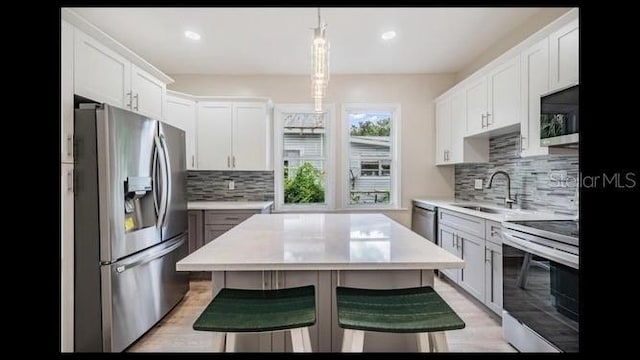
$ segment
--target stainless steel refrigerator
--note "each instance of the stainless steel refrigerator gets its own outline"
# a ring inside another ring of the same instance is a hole
[[[74,234],[75,232],[74,351],[122,351],[158,322],[167,312],[179,302],[188,289],[188,273],[177,273],[174,264],[188,254],[187,225],[185,135],[183,131],[162,122],[125,110],[104,104],[80,104],[74,115],[75,165]]]

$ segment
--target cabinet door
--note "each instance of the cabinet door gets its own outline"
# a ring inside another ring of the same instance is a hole
[[[510,125],[517,124],[520,122],[520,57],[516,56],[507,62],[499,66],[487,76],[489,89],[488,94],[488,106],[486,122],[491,129],[495,129]]]
[[[484,302],[485,284],[485,278],[484,274],[485,266],[485,256],[484,252],[485,248],[484,239],[478,237],[467,233],[455,231],[461,245],[461,256],[465,263],[465,267],[461,271],[458,284],[479,300]]]
[[[189,250],[189,253],[192,253],[203,245],[203,232],[204,228],[203,219],[203,211],[199,210],[192,210],[188,212],[188,236],[189,242],[188,246]]]
[[[443,225],[439,225],[438,230],[438,237],[439,245],[445,250],[457,256],[460,256],[458,249],[456,240],[453,229]],[[460,270],[456,269],[441,269],[440,272],[444,274],[452,280],[457,283]]]
[[[204,102],[198,104],[196,145],[197,151],[197,168],[200,170],[231,170],[231,165],[232,124],[233,110],[232,103],[222,102]]]
[[[267,122],[266,104],[262,103],[235,103],[234,106],[232,168],[235,170],[270,170],[267,168],[269,153],[267,150],[267,143],[269,136]]]
[[[236,225],[205,225],[204,228],[204,245],[215,239],[226,232],[234,227]]]
[[[467,126],[468,134],[473,134],[481,132],[486,128],[487,98],[487,84],[486,77],[483,77],[471,85],[466,90],[467,110]]]
[[[579,21],[575,20],[549,36],[550,48],[549,54],[550,58],[550,67],[549,71],[550,79],[550,90],[558,89],[564,87],[575,84],[579,82]]]
[[[186,159],[187,169],[190,170],[197,169],[196,164],[196,105],[195,101],[172,96],[167,96],[167,107],[166,122],[185,131],[186,143]]]
[[[61,71],[60,75],[61,83],[61,97],[62,101],[61,108],[61,162],[68,163],[73,163],[73,122],[74,106],[73,101],[74,87],[73,80],[74,76],[73,72],[74,36],[74,30],[72,26],[63,20],[61,23]]]
[[[466,134],[466,130],[467,123],[466,118],[467,114],[466,107],[466,98],[465,93],[461,91],[452,96],[451,105],[451,122],[452,126],[451,135],[451,147],[450,162],[455,163],[460,163],[464,161],[464,137]]]
[[[545,155],[548,153],[548,147],[540,147],[540,95],[549,91],[549,40],[546,38],[524,51],[521,55],[521,92],[522,96],[521,111],[521,144],[522,156]]]
[[[76,30],[74,36],[75,47],[74,64],[74,93],[99,102],[103,102],[127,109],[131,109],[131,102],[130,89],[131,63],[124,58],[80,31]]]
[[[166,85],[145,71],[132,64],[131,86],[132,96],[132,106],[133,110],[141,114],[157,120],[163,120],[163,109],[164,99],[166,92]]]
[[[74,203],[73,180],[73,164],[61,164],[61,204],[61,219],[61,245],[61,315],[61,331],[62,351],[73,351],[74,337],[74,284]]]
[[[451,99],[445,99],[436,103],[436,164],[444,164],[448,162],[450,158],[451,138]]]
[[[484,303],[492,310],[496,313],[501,316],[502,314],[503,286],[502,285],[503,278],[502,259],[502,250],[501,246],[487,242],[485,248],[485,268],[484,272],[485,276],[485,298]]]

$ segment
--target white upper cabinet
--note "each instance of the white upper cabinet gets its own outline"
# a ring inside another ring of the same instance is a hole
[[[123,57],[77,29],[75,35],[74,87],[74,93],[93,100],[106,103],[127,109],[131,109],[131,98],[127,95],[130,89],[131,77],[131,63]]]
[[[487,126],[486,116],[487,112],[488,93],[486,77],[482,77],[467,87],[466,92],[467,133],[469,135],[483,132]]]
[[[200,170],[228,170],[232,169],[231,165],[232,145],[232,134],[233,108],[232,103],[224,102],[199,102],[197,108],[197,134],[196,138],[197,150],[197,168]]]
[[[74,34],[73,27],[63,20],[61,23],[61,113],[61,162],[66,163],[73,163],[73,118],[74,114],[73,91],[74,86],[73,81],[73,72]]]
[[[560,29],[552,33],[549,37],[549,41],[550,47],[549,51],[550,63],[549,73],[550,85],[550,91],[579,83],[579,21],[576,19]]]
[[[192,170],[197,169],[196,162],[196,115],[197,109],[195,101],[174,96],[167,95],[167,107],[166,122],[185,131],[186,145],[186,159],[187,169]]]
[[[131,65],[131,91],[132,101],[131,108],[136,112],[149,117],[160,120],[164,118],[163,110],[166,93],[166,85],[162,82],[143,70],[134,65]]]
[[[520,58],[516,56],[505,63],[499,66],[488,74],[488,106],[486,120],[487,129],[493,129],[502,128],[509,125],[518,124],[520,120]]]
[[[436,104],[436,165],[446,164],[450,161],[451,143],[451,133],[452,129],[451,116],[451,98],[439,100]]]
[[[269,132],[267,112],[267,108],[265,103],[234,103],[233,142],[233,155],[232,164],[234,170],[269,170],[270,156],[268,149]]]
[[[265,102],[199,102],[197,120],[197,162],[199,170],[271,170],[269,132],[269,119]]]
[[[520,64],[519,57],[515,57],[491,70],[488,74],[471,83],[466,89],[466,95],[467,135],[476,135],[519,123],[520,101]]]
[[[138,67],[122,56],[76,28],[75,33],[74,80],[74,93],[90,99],[127,109],[155,119],[161,120],[165,117],[163,111],[166,92],[166,84]]]
[[[549,39],[545,38],[525,51],[521,55],[521,92],[522,96],[521,117],[521,156],[525,157],[527,156],[544,155],[548,154],[548,147],[540,147],[540,95],[549,91]]]
[[[452,163],[459,163],[463,162],[464,145],[463,138],[466,134],[467,126],[466,118],[467,114],[466,105],[466,98],[465,93],[461,91],[454,94],[451,99],[451,155],[450,155]]]

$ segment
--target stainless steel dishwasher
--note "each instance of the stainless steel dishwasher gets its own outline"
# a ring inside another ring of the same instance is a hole
[[[411,229],[415,232],[426,238],[436,244],[438,244],[437,237],[437,209],[435,206],[419,202],[413,201]]]

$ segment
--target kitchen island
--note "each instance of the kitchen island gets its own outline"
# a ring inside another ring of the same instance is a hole
[[[341,351],[342,329],[338,328],[335,305],[335,286],[344,286],[385,289],[433,285],[433,269],[463,268],[464,261],[382,214],[258,214],[253,216],[178,262],[176,266],[178,271],[212,271],[213,295],[223,288],[271,289],[309,285],[315,285],[317,322],[310,330],[312,350],[324,352]],[[291,351],[290,337],[286,331],[270,334],[242,334],[237,337],[237,351]],[[416,338],[413,334],[391,334],[367,332],[364,351],[417,351]]]

